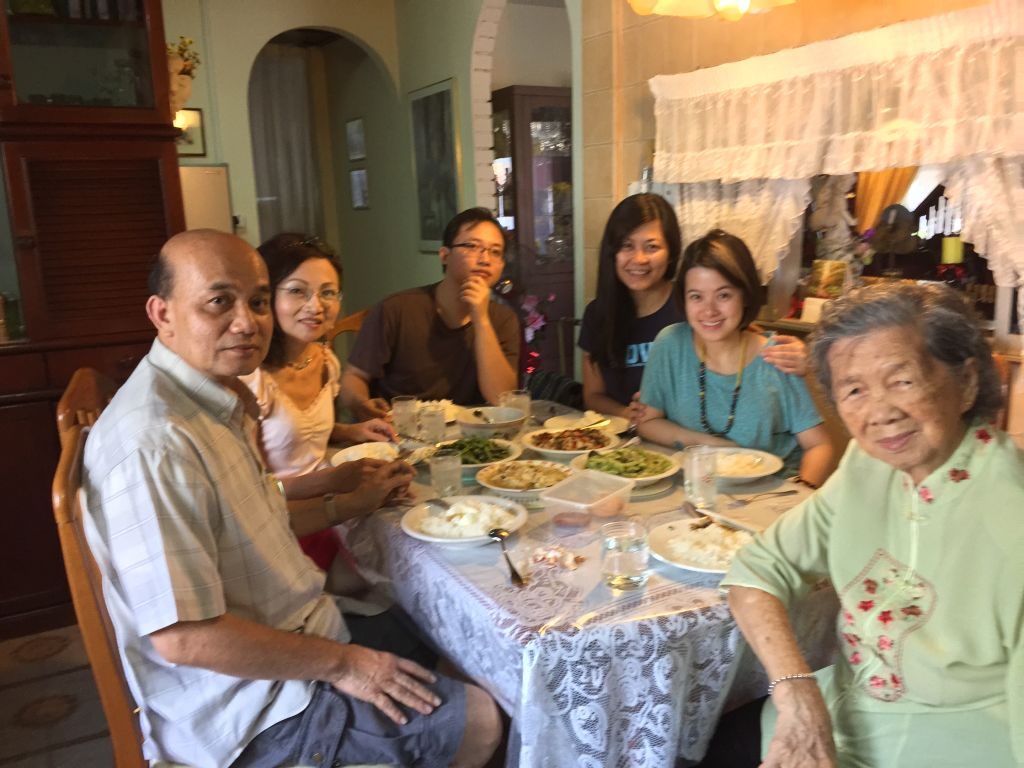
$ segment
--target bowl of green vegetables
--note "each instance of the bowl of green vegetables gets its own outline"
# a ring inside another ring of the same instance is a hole
[[[575,457],[569,465],[578,470],[590,469],[633,480],[637,488],[650,485],[672,476],[681,468],[673,457],[635,446],[600,451],[595,451]]]
[[[437,444],[437,449],[444,448],[460,451],[464,479],[471,480],[475,478],[476,472],[485,467],[495,464],[516,459],[522,454],[522,448],[517,444],[507,440],[496,438],[470,437],[464,437],[460,439],[445,441]]]

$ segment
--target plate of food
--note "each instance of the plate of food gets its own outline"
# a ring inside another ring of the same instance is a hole
[[[396,444],[388,442],[367,442],[350,446],[336,452],[329,460],[334,467],[346,462],[369,458],[387,461],[392,461],[398,457],[399,448]]]
[[[748,482],[774,474],[783,468],[784,464],[780,458],[770,453],[753,449],[735,448],[723,448],[717,450],[716,467],[716,475],[718,479],[729,482]]]
[[[563,430],[537,430],[527,433],[520,438],[524,446],[532,449],[549,459],[566,462],[575,457],[593,450],[613,447],[618,444],[619,438],[610,432],[600,429],[567,429]]]
[[[456,405],[449,399],[441,399],[439,400],[422,400],[418,401],[417,409],[420,410],[427,406],[441,406],[444,410],[446,423],[454,423],[456,420],[461,409],[460,406]]]
[[[476,481],[482,486],[497,495],[515,500],[525,504],[539,504],[539,492],[544,490],[569,477],[573,470],[562,463],[538,460],[510,460],[486,467],[477,472]]]
[[[573,459],[569,464],[576,469],[590,469],[635,480],[635,487],[639,488],[657,483],[674,475],[680,468],[675,458],[636,446],[609,449],[595,454],[582,454]]]
[[[437,449],[447,448],[460,451],[462,461],[462,466],[464,473],[473,474],[484,467],[501,462],[517,459],[522,453],[522,448],[514,442],[497,438],[465,437],[455,440],[445,441],[437,444]]]
[[[669,565],[691,571],[715,574],[725,574],[736,553],[754,537],[751,533],[713,523],[702,527],[692,527],[692,523],[697,522],[696,517],[665,523],[653,529],[648,536],[650,551],[653,556]]]
[[[619,416],[608,416],[592,410],[587,410],[581,415],[575,413],[549,417],[544,423],[544,427],[549,430],[580,429],[601,421],[607,419],[609,423],[601,428],[615,434],[621,434],[629,428],[629,420]]]
[[[477,496],[454,496],[444,498],[450,505],[446,511],[433,505],[417,504],[410,508],[401,518],[401,527],[409,536],[427,542],[453,548],[468,548],[481,546],[489,542],[488,531],[500,527],[512,532],[517,530],[527,521],[528,512],[523,506],[509,499],[483,495]]]

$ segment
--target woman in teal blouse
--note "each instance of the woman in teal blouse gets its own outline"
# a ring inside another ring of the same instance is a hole
[[[645,439],[668,446],[700,444],[754,448],[777,455],[809,485],[820,485],[833,468],[833,449],[802,378],[781,372],[759,354],[769,341],[748,329],[763,304],[763,289],[750,251],[741,239],[720,230],[714,230],[687,246],[675,285],[675,296],[684,309],[687,322],[666,327],[651,346],[639,397],[647,409],[639,432]]]

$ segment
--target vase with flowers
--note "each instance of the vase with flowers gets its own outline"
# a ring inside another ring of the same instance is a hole
[[[193,47],[195,41],[180,35],[177,44],[167,43],[170,105],[172,116],[186,104],[192,92],[192,81],[201,62],[199,54]]]

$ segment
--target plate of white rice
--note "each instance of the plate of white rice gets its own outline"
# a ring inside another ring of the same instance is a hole
[[[714,523],[703,528],[692,529],[690,525],[693,520],[688,519],[662,524],[649,532],[649,543],[651,554],[667,564],[687,570],[706,573],[723,574],[727,571],[736,553],[754,538],[750,532],[730,528]]]
[[[402,518],[401,527],[409,535],[420,540],[453,548],[467,548],[480,546],[489,542],[488,531],[501,527],[513,533],[526,522],[528,514],[525,507],[511,500],[495,496],[474,495],[470,496],[453,496],[444,498],[451,506],[447,511],[433,505],[418,504],[409,509]]]

